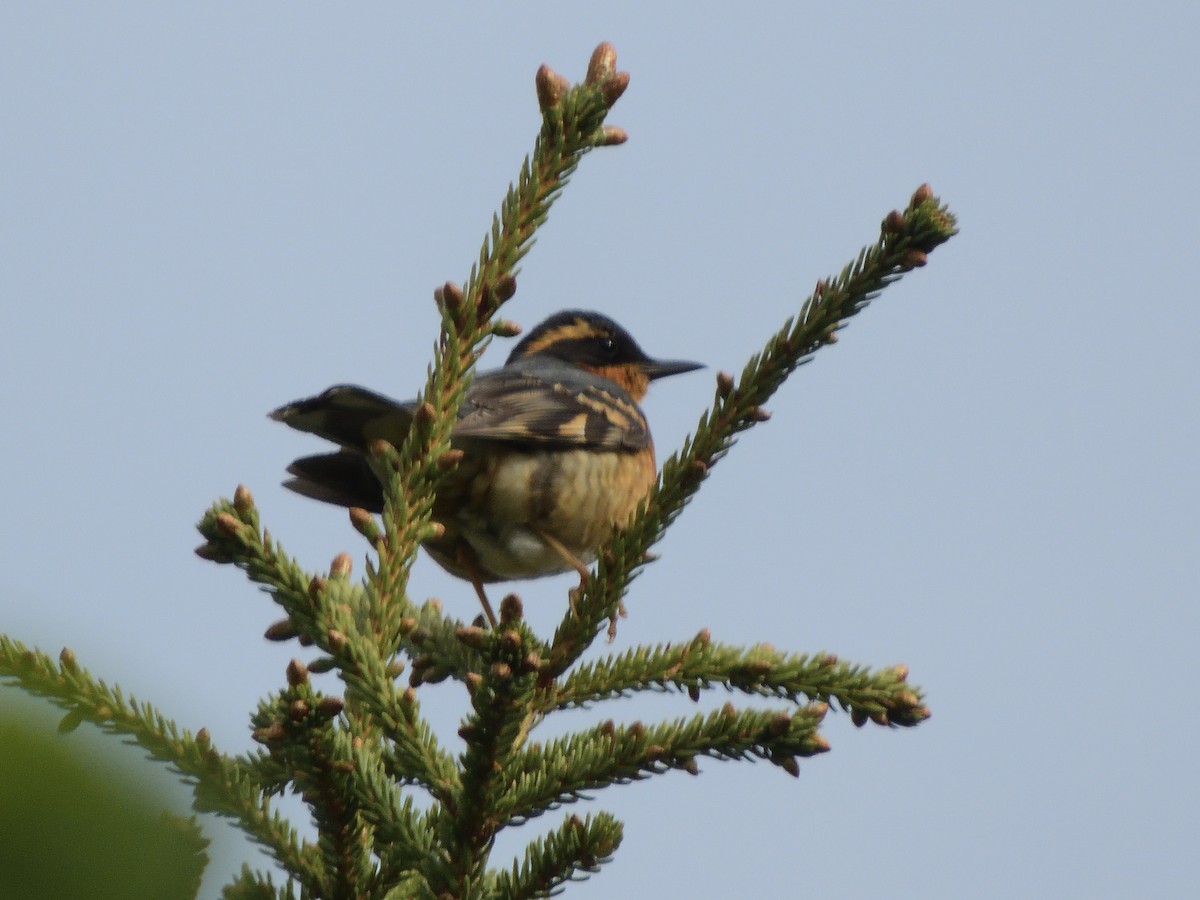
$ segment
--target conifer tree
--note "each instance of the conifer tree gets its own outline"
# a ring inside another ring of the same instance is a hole
[[[438,533],[432,498],[456,459],[450,433],[481,354],[492,336],[515,333],[500,309],[516,293],[514,271],[577,165],[590,150],[623,143],[626,133],[604,121],[630,80],[615,68],[615,50],[605,43],[595,50],[582,83],[573,86],[544,65],[536,73],[542,128],[462,287],[449,282],[435,292],[442,326],[414,425],[400,447],[375,442],[371,462],[386,487],[381,518],[354,509],[350,519],[373,555],[362,581],[351,580],[351,556],[340,553],[326,573],[307,572],[263,527],[251,494],[243,486],[206,512],[199,524],[202,558],[241,568],[283,611],[265,637],[309,648],[287,667],[285,684],[264,698],[250,718],[258,751],[236,756],[219,751],[204,728],[192,735],[155,709],[90,676],[65,649],[56,660],[0,635],[0,676],[65,708],[65,730],[87,721],[136,743],[192,783],[195,809],[229,817],[268,853],[285,877],[245,869],[224,891],[225,898],[527,898],[547,896],[600,868],[620,847],[623,825],[605,811],[568,812],[516,862],[490,858],[498,833],[608,787],[676,770],[698,773],[698,758],[766,760],[794,777],[802,760],[830,749],[818,729],[831,706],[847,711],[856,725],[915,726],[929,716],[920,689],[908,682],[906,666],[874,670],[827,655],[721,644],[706,630],[675,642],[583,657],[615,622],[633,578],[654,559],[650,551],[742,432],[767,418],[764,404],[779,386],[887,286],[927,261],[927,255],[956,232],[955,218],[923,184],[903,210],[886,214],[877,239],[835,276],[823,279],[737,376],[718,373],[713,401],[683,446],[666,460],[648,499],[602,553],[549,637],[530,630],[516,594],[502,600],[497,628],[457,621],[436,603],[410,600],[409,573],[422,541]],[[775,709],[729,702],[716,711],[657,723],[618,723],[622,698],[642,690],[675,693],[686,703],[718,688],[746,698],[770,698]],[[422,716],[422,686],[448,679],[463,686],[462,752],[449,752]],[[535,731],[547,718],[583,706],[612,709],[612,719],[538,744]],[[273,810],[272,798],[289,789],[301,793],[316,827],[318,839],[307,842]],[[334,672],[341,685],[336,695],[316,687],[310,675]]]

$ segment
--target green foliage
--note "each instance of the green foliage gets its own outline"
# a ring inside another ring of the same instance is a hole
[[[194,819],[183,819],[163,811],[164,801],[138,783],[129,771],[120,771],[114,760],[99,758],[46,732],[37,716],[21,718],[5,711],[0,722],[0,897],[28,900],[54,900],[75,897],[165,900],[195,896],[207,858],[206,841]]]
[[[610,46],[600,45],[583,84],[572,87],[544,66],[536,78],[544,125],[462,288],[449,283],[435,293],[443,324],[414,425],[401,446],[373,445],[373,466],[388,488],[382,521],[352,512],[351,520],[376,553],[361,584],[350,581],[350,556],[340,555],[325,575],[306,572],[263,528],[251,495],[245,488],[210,508],[199,524],[202,557],[241,567],[285,613],[266,636],[315,648],[316,658],[288,665],[286,684],[263,700],[251,718],[259,751],[238,757],[218,752],[206,733],[180,733],[168,719],[86,675],[67,650],[57,661],[0,638],[0,674],[67,709],[66,726],[87,720],[136,742],[194,784],[196,809],[230,817],[269,853],[290,880],[279,887],[266,875],[245,870],[224,893],[229,898],[543,897],[596,870],[618,850],[623,827],[609,815],[568,816],[508,869],[490,866],[496,834],[605,787],[680,769],[695,774],[698,758],[764,759],[795,776],[800,760],[829,749],[818,728],[831,705],[847,710],[856,724],[914,726],[929,715],[904,666],[875,671],[826,656],[789,655],[764,645],[744,649],[715,643],[707,632],[680,642],[579,661],[602,631],[612,628],[630,583],[650,558],[651,549],[742,431],[767,418],[762,405],[787,378],[886,286],[916,267],[956,231],[954,217],[922,186],[904,210],[887,215],[879,238],[837,276],[825,279],[735,379],[721,373],[712,405],[683,447],[666,461],[656,486],[631,523],[606,549],[549,640],[530,631],[516,596],[504,599],[495,631],[457,621],[432,602],[417,606],[407,597],[408,573],[422,541],[433,535],[432,501],[448,464],[451,426],[489,336],[513,331],[496,313],[515,291],[515,269],[583,153],[625,140],[604,118],[627,84]],[[530,736],[546,718],[569,708],[608,703],[641,690],[686,693],[692,700],[715,688],[787,704],[773,709],[734,706],[653,725],[608,722],[538,745]],[[466,748],[456,756],[444,748],[421,714],[421,686],[449,678],[463,685],[470,704],[459,732]],[[302,794],[319,834],[306,843],[272,811],[271,798],[289,789]],[[318,691],[308,675],[332,671],[342,680],[344,698]]]

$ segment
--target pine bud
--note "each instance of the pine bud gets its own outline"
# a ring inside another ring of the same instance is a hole
[[[326,696],[321,699],[318,706],[320,713],[327,718],[333,718],[341,714],[345,706],[345,702],[343,698],[338,696]]]
[[[898,210],[892,210],[885,218],[882,223],[881,228],[882,233],[886,235],[894,235],[902,233],[905,225],[905,219],[903,214]]]
[[[535,77],[535,82],[540,110],[544,112],[557,107],[570,87],[569,82],[563,77],[559,75],[547,65],[543,64],[538,70]]]
[[[233,504],[239,515],[245,516],[253,510],[254,506],[254,500],[250,491],[243,485],[239,484],[235,490]]]
[[[585,79],[586,83],[591,86],[599,86],[613,75],[616,61],[616,51],[614,46],[607,42],[603,42],[595,48],[589,62]]]
[[[628,134],[624,129],[617,126],[606,125],[601,128],[601,135],[599,139],[596,143],[597,146],[618,146],[628,142]]]
[[[913,194],[910,201],[910,208],[918,206],[931,199],[933,195],[931,187],[928,183],[923,183]]]
[[[523,618],[523,605],[519,596],[514,593],[510,593],[503,598],[500,605],[500,622],[505,625],[515,623],[519,621]]]
[[[724,398],[728,397],[733,390],[734,386],[734,381],[733,377],[730,373],[723,371],[719,371],[716,376],[717,390],[718,397]]]
[[[307,683],[308,679],[308,671],[303,661],[295,658],[291,660],[286,668],[286,677],[289,685],[296,687]]]
[[[281,642],[293,639],[298,636],[299,632],[291,620],[286,618],[277,621],[269,626],[265,631],[263,636],[267,640],[275,642]]]
[[[353,564],[351,556],[347,553],[341,552],[332,560],[330,568],[330,576],[334,578],[347,578],[351,572]]]

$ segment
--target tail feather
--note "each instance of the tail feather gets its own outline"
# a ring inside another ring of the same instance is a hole
[[[350,385],[340,385],[328,389],[319,395],[294,402],[274,410],[268,417],[301,431],[314,434],[341,446],[365,451],[370,440],[385,439],[397,447],[402,443],[411,425],[414,412],[413,403],[404,404],[362,388]]]
[[[285,487],[301,495],[324,502],[347,507],[360,507],[376,513],[383,511],[383,488],[363,455],[350,451],[340,451],[332,453],[314,455],[295,460],[286,470],[295,477],[282,483]]]

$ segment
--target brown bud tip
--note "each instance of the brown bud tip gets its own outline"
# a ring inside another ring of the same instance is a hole
[[[351,572],[353,563],[351,557],[348,553],[342,552],[337,555],[332,561],[330,567],[330,577],[343,578],[348,577]]]
[[[909,667],[904,664],[899,664],[891,668],[891,671],[897,681],[906,682],[909,674]]]
[[[901,233],[904,229],[905,221],[904,214],[897,210],[892,210],[885,218],[881,226],[881,231],[885,234],[893,235]]]
[[[692,474],[696,477],[702,477],[706,475],[709,467],[707,463],[702,460],[691,460],[690,467]]]
[[[522,331],[521,326],[517,323],[510,320],[499,319],[493,322],[492,329],[492,333],[500,337],[509,338],[519,335]]]
[[[719,371],[716,377],[717,391],[718,395],[722,398],[728,397],[733,390],[734,386],[734,381],[733,377],[730,373],[723,371]]]
[[[239,484],[235,490],[233,501],[234,506],[238,513],[244,515],[253,509],[254,505],[254,500],[250,491],[243,485]]]
[[[314,600],[318,599],[321,594],[325,589],[327,583],[325,579],[319,576],[314,576],[310,581],[308,588],[309,597]]]
[[[329,648],[335,651],[340,651],[345,647],[347,640],[346,635],[338,629],[330,628],[327,632],[327,640]]]
[[[488,632],[482,628],[471,625],[458,628],[455,633],[456,638],[465,645],[477,649],[483,649],[487,643]]]
[[[529,674],[539,671],[542,665],[541,657],[535,651],[531,651],[523,657],[521,664],[521,670],[523,674]]]
[[[309,647],[313,646],[313,640],[310,635],[301,634],[296,638],[301,647]]]
[[[294,658],[288,664],[286,670],[286,677],[289,684],[294,687],[304,684],[308,681],[308,669],[301,660]]]
[[[793,777],[799,777],[800,771],[798,763],[794,756],[788,756],[774,760],[780,768]]]
[[[510,665],[504,662],[496,662],[491,665],[490,670],[492,677],[501,680],[506,680],[512,677],[512,670]]]
[[[503,598],[500,605],[500,620],[502,624],[510,624],[521,620],[523,616],[523,605],[519,596],[514,593],[510,593]]]
[[[877,725],[886,726],[890,723],[888,717],[886,710],[879,710],[877,711],[873,711],[868,714],[870,719]]]
[[[78,666],[75,654],[68,647],[64,647],[60,652],[59,659],[62,668],[72,673],[78,672]]]
[[[84,720],[83,714],[78,710],[72,710],[63,716],[57,726],[58,732],[64,734],[70,733],[77,729]]]
[[[686,688],[690,699],[694,702],[698,702],[701,695],[701,690],[699,685],[691,684]]]
[[[219,529],[232,537],[236,537],[240,536],[243,526],[240,520],[226,512],[222,512],[215,518]]]
[[[514,653],[518,651],[522,644],[522,639],[520,633],[515,630],[509,629],[502,633],[500,639],[501,645],[504,650],[509,653]]]
[[[252,738],[259,743],[269,743],[276,742],[283,739],[286,735],[286,731],[281,723],[274,723],[269,726],[263,728],[255,729],[252,733]]]
[[[411,707],[416,701],[416,692],[411,688],[407,688],[401,695],[401,702],[404,707]]]
[[[762,407],[755,407],[751,414],[753,420],[760,423],[768,421],[771,417],[771,412]]]
[[[539,106],[543,112],[558,106],[569,87],[569,83],[546,64],[539,67],[535,76],[535,82]]]
[[[388,677],[393,680],[398,679],[405,669],[405,662],[400,659],[393,659],[387,666],[385,670]]]
[[[773,717],[770,721],[768,727],[769,732],[775,736],[781,736],[786,734],[791,730],[792,721],[791,716],[785,712],[780,712]]]
[[[298,698],[290,703],[289,708],[289,715],[292,720],[298,722],[304,720],[309,714],[310,708],[307,702]]]
[[[482,675],[477,672],[468,672],[464,677],[464,682],[469,694],[473,697],[483,683]]]
[[[311,674],[323,674],[333,670],[336,666],[336,662],[332,657],[326,656],[319,656],[307,663],[307,668]]]
[[[339,715],[343,710],[345,706],[345,700],[338,696],[326,696],[321,699],[318,706],[320,713],[327,718],[333,718]]]
[[[491,294],[497,303],[503,303],[508,301],[515,295],[517,288],[517,282],[515,276],[510,274],[499,277],[491,286]]]
[[[836,654],[830,653],[825,653],[820,660],[822,666],[831,667],[837,665],[839,660]]]
[[[360,507],[351,507],[348,512],[351,524],[360,533],[369,538],[374,536],[378,531],[377,524],[372,513],[365,509]]]
[[[469,742],[473,739],[477,732],[477,730],[473,725],[463,724],[457,731],[458,736],[465,741]]]
[[[650,744],[645,749],[645,755],[650,760],[657,760],[666,754],[665,747],[659,744]]]
[[[194,553],[202,559],[209,561],[215,561],[226,558],[213,544],[205,543],[195,548]]]
[[[933,194],[931,187],[928,183],[923,183],[913,194],[910,201],[910,208],[918,206],[932,198]]]
[[[640,721],[636,721],[629,726],[628,731],[629,734],[636,739],[639,739],[643,737],[645,733],[645,725]]]
[[[195,743],[204,749],[211,745],[211,735],[206,727],[201,727],[197,732],[195,736]]]
[[[812,718],[818,722],[824,720],[830,708],[828,703],[822,702],[810,703],[807,709]]]
[[[596,47],[590,59],[585,80],[588,85],[598,86],[613,75],[617,56],[615,47],[606,41]]]
[[[606,737],[612,737],[615,732],[615,724],[613,720],[609,719],[604,722],[599,726],[598,730],[600,734]]]
[[[699,776],[699,768],[696,760],[693,758],[686,761],[682,766],[683,770],[694,776]]]
[[[618,146],[628,142],[628,133],[623,129],[618,126],[606,125],[601,128],[601,136],[597,142],[597,146]]]
[[[263,636],[266,640],[278,642],[290,640],[296,637],[299,633],[293,624],[290,619],[282,619],[270,625],[265,631]]]
[[[831,746],[826,738],[821,735],[813,735],[810,741],[809,751],[811,756],[820,753],[828,752]]]
[[[460,287],[452,282],[447,282],[434,290],[434,296],[435,300],[440,307],[444,307],[451,311],[457,311],[462,305],[464,301],[464,296]]]
[[[900,265],[903,271],[908,271],[914,268],[922,267],[927,264],[927,254],[923,251],[913,248],[906,252]]]
[[[457,466],[462,460],[464,456],[464,450],[453,448],[440,454],[437,460],[437,465],[440,470],[447,471]]]
[[[430,521],[426,527],[422,539],[426,541],[437,541],[442,539],[445,535],[446,529],[443,523],[435,521]]]
[[[697,634],[693,640],[693,644],[700,647],[708,647],[711,643],[711,633],[709,629],[703,627]]]
[[[370,454],[377,456],[385,456],[392,452],[394,448],[388,441],[381,439],[372,439],[367,442],[367,448]]]
[[[895,704],[902,709],[910,709],[918,707],[920,703],[919,699],[915,693],[905,690],[897,693],[894,698]]]
[[[857,707],[851,708],[851,720],[855,727],[862,727],[868,720],[867,714]]]
[[[419,427],[428,428],[436,419],[436,410],[432,404],[428,401],[424,401],[418,407],[414,415],[414,421]]]
[[[605,105],[610,108],[619,100],[629,85],[630,77],[629,72],[614,72],[611,76],[604,81],[601,90]]]

